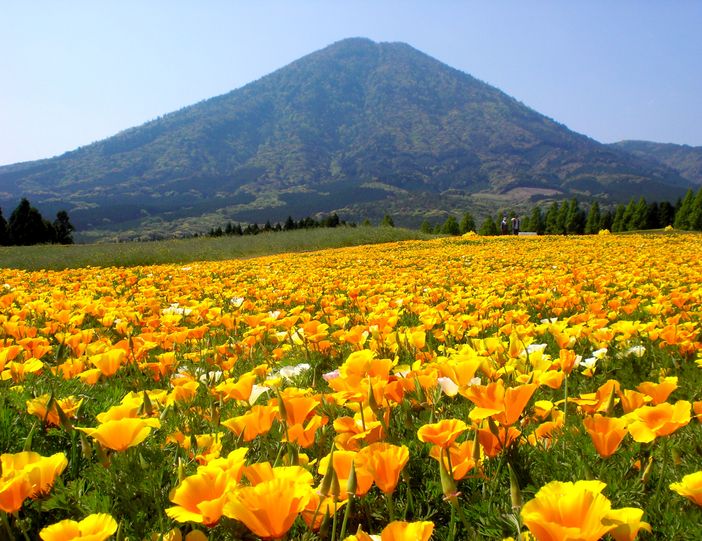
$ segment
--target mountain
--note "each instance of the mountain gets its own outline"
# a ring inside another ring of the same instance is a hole
[[[674,169],[684,178],[696,186],[702,186],[702,146],[695,146],[659,143],[647,141],[628,140],[612,144],[611,146],[628,152],[640,158],[649,159]]]
[[[0,204],[6,207],[23,195],[41,209],[67,208],[78,230],[91,232],[96,237],[112,230],[122,235],[189,233],[232,221],[259,222],[333,211],[350,220],[377,219],[388,211],[399,225],[418,224],[422,219],[470,209],[479,216],[546,198],[598,198],[605,203],[628,200],[633,193],[660,200],[684,192],[690,183],[670,167],[594,141],[534,111],[503,92],[402,43],[377,43],[358,37],[334,43],[237,90],[182,109],[109,138],[50,159],[0,167]]]

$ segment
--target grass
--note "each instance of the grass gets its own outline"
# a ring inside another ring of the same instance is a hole
[[[13,247],[0,247],[0,267],[29,270],[59,270],[92,266],[107,267],[111,266],[126,267],[155,264],[184,263],[196,261],[213,261],[260,256],[282,253],[312,251],[324,249],[416,239],[429,239],[433,236],[407,229],[387,227],[339,227],[269,233],[263,233],[255,236],[177,239],[158,241],[102,244],[48,245]]]

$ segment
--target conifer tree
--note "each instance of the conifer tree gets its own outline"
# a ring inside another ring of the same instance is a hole
[[[648,220],[648,205],[643,195],[634,206],[632,214],[629,218],[627,225],[627,230],[642,230],[647,228]]]
[[[690,220],[695,196],[691,188],[689,189],[676,210],[674,225],[675,228],[685,230],[690,229]]]
[[[658,205],[657,227],[665,228],[669,225],[673,226],[675,219],[675,208],[670,202],[664,201]]]
[[[0,207],[0,245],[4,246],[9,244],[8,231],[8,227],[7,222],[2,213],[2,209]]]
[[[579,204],[576,198],[572,198],[568,204],[564,227],[566,234],[582,234],[585,226],[585,215],[581,208],[580,210]]]
[[[530,230],[540,235],[544,234],[545,229],[545,225],[544,218],[541,208],[536,205],[532,210],[529,221],[529,226]]]
[[[53,224],[53,228],[55,236],[55,242],[62,244],[73,244],[73,239],[72,234],[75,229],[71,223],[68,215],[66,211],[62,210],[57,213],[56,219]]]
[[[464,234],[468,232],[476,230],[476,226],[474,218],[470,212],[465,212],[459,225],[459,233]]]
[[[614,216],[611,210],[606,210],[601,216],[598,230],[612,230],[612,225]]]
[[[560,213],[559,204],[558,202],[554,201],[547,211],[545,218],[545,232],[548,234],[558,234],[561,232],[559,228],[558,219]]]
[[[50,235],[47,229],[45,221],[38,210],[30,205],[29,201],[24,197],[12,213],[8,222],[8,233],[10,245],[31,245],[45,243],[50,241]]]
[[[599,204],[597,201],[594,201],[590,207],[586,220],[584,228],[584,234],[594,234],[598,233],[601,219],[601,214]]]
[[[688,223],[690,229],[698,231],[702,230],[702,186],[696,194],[691,207]]]
[[[498,227],[495,221],[492,217],[488,215],[482,223],[479,230],[479,234],[486,236],[498,235],[499,231]]]
[[[394,227],[394,222],[392,218],[389,214],[385,214],[382,221],[380,225],[382,226],[389,227]]]
[[[449,235],[455,236],[460,233],[460,227],[458,222],[453,215],[449,215],[444,223],[442,227],[442,233]]]
[[[427,219],[424,219],[421,224],[420,227],[420,231],[428,234],[432,233],[432,227],[430,223]]]
[[[628,231],[632,230],[633,221],[634,215],[636,208],[636,203],[632,197],[629,202],[626,206],[622,219],[621,227],[620,231]]]
[[[619,232],[624,231],[624,218],[626,207],[622,204],[617,205],[612,221],[611,228],[611,232]]]
[[[568,230],[566,228],[566,224],[568,220],[568,213],[570,209],[570,206],[566,200],[561,203],[561,208],[558,209],[558,220],[556,223],[556,230],[558,231],[557,235],[565,235]]]

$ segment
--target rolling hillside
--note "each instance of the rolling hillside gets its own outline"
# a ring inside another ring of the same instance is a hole
[[[375,219],[391,211],[398,225],[416,225],[426,216],[439,217],[469,209],[480,215],[505,205],[531,204],[540,199],[576,196],[611,202],[626,200],[634,194],[658,200],[682,193],[691,183],[667,165],[592,140],[531,109],[497,89],[401,43],[378,43],[355,37],[329,45],[239,89],[180,110],[114,136],[54,158],[0,167],[0,206],[8,210],[22,195],[47,212],[66,207],[79,231],[96,238],[118,232],[121,237],[198,232],[230,220],[250,222],[335,211],[347,220]]]

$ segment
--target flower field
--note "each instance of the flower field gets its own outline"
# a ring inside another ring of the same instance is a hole
[[[186,541],[276,539],[336,540],[517,539],[562,540],[699,539],[702,516],[702,236],[676,234],[437,239],[207,263],[35,272],[0,269],[0,539],[16,540],[118,539]]]

